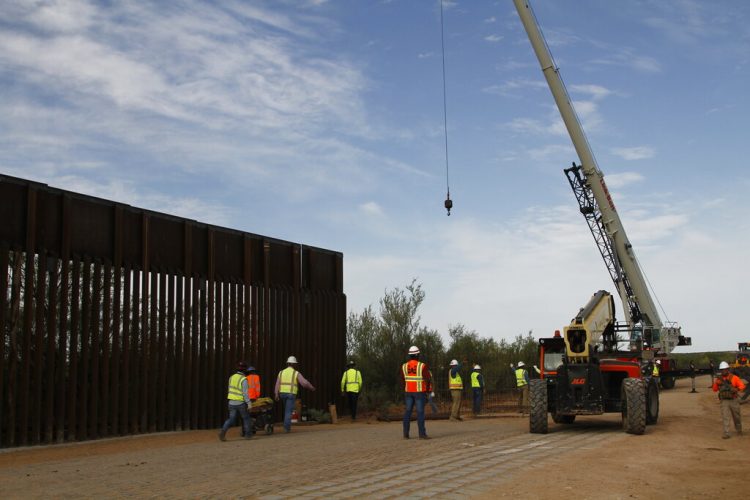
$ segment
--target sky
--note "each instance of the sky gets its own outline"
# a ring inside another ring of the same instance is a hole
[[[443,98],[440,1],[436,0],[325,0],[124,2],[0,0],[0,173],[221,226],[344,252],[344,287],[350,312],[359,313],[389,291],[418,280],[426,294],[420,323],[447,336],[449,327],[460,324],[484,337],[510,340],[529,331],[542,338],[565,326],[596,290],[615,290],[563,172],[577,158],[511,0],[446,0],[443,5],[446,109]],[[750,124],[750,2],[683,0],[536,0],[533,7],[647,279],[651,283],[664,321],[677,321],[694,345],[676,352],[727,350],[750,338],[746,321],[750,216]],[[448,186],[455,205],[449,218],[443,206]],[[444,115],[448,124],[447,171]]]

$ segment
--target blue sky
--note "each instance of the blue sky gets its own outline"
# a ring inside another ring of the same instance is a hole
[[[564,326],[597,289],[614,289],[561,169],[577,159],[511,1],[463,0],[444,3],[450,174],[453,214],[446,218],[439,1],[433,0],[151,2],[27,1],[2,0],[0,31],[0,172],[63,188],[203,221],[343,252],[348,305],[355,313],[376,302],[386,290],[420,280],[426,292],[421,323],[446,335],[449,325],[461,323],[485,337],[508,338],[530,331],[540,337]],[[537,0],[534,8],[640,261],[669,320],[679,322],[698,350],[730,349],[748,339],[746,295],[750,175],[749,161],[750,3],[737,1],[641,0],[606,2],[591,0]]]

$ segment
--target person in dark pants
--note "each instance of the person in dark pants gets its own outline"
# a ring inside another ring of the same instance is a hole
[[[344,373],[341,380],[341,392],[347,396],[351,418],[352,420],[356,420],[358,398],[362,385],[362,379],[361,372],[355,368],[355,362],[352,360],[347,363],[347,369]]]
[[[430,370],[427,364],[419,361],[420,350],[415,346],[411,346],[408,352],[409,360],[401,366],[401,379],[404,386],[405,406],[405,410],[403,420],[403,439],[409,439],[410,423],[412,411],[416,407],[419,436],[420,439],[430,439],[426,433],[424,408],[431,382]]]
[[[691,384],[692,388],[690,392],[692,393],[696,393],[695,381],[696,373],[696,369],[695,365],[693,361],[690,361],[689,366],[690,372]]]
[[[473,398],[473,413],[475,416],[480,413],[484,389],[484,384],[483,377],[481,373],[481,366],[475,363],[471,375],[471,379]]]
[[[243,425],[243,436],[246,440],[251,438],[252,420],[249,411],[251,407],[251,401],[248,394],[248,386],[246,377],[248,370],[248,365],[243,361],[239,361],[236,373],[230,376],[228,383],[228,398],[229,417],[224,423],[219,433],[219,440],[225,441],[226,433],[236,420],[239,415],[242,419]]]

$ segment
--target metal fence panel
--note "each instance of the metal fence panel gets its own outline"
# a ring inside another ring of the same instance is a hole
[[[302,395],[306,406],[323,409],[338,396],[337,378],[345,362],[345,297],[343,293],[343,257],[340,253],[205,224],[53,188],[18,178],[0,176],[0,343],[0,447],[61,442],[158,431],[218,427],[226,416],[226,381],[238,360],[243,359],[258,367],[265,396],[272,393],[276,376],[289,354],[299,357],[302,371],[319,389]]]

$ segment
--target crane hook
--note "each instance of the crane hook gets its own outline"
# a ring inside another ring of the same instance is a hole
[[[450,194],[448,191],[447,196],[447,197],[444,203],[444,207],[446,208],[447,212],[447,216],[450,216],[450,213],[453,206],[453,202],[450,198]]]

